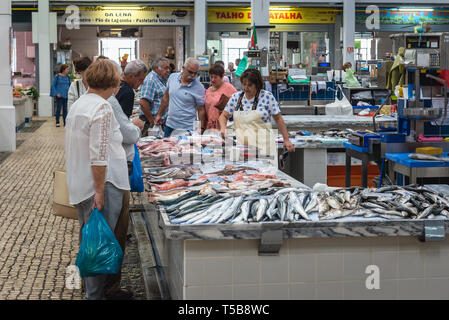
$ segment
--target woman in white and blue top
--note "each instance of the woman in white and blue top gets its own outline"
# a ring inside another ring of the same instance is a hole
[[[283,137],[283,144],[289,153],[295,151],[294,145],[290,142],[286,126],[283,120],[278,103],[270,91],[263,90],[264,83],[260,72],[256,69],[248,69],[242,73],[240,78],[243,90],[235,93],[231,96],[224,110],[219,119],[221,135],[224,139],[227,134],[226,127],[228,119],[233,115],[235,132],[239,143],[245,145],[250,145],[258,147],[264,155],[273,156],[277,149],[275,145],[275,136],[272,132],[271,119],[275,120],[278,129]]]

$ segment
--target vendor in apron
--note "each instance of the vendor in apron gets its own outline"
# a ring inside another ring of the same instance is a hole
[[[226,106],[219,119],[220,127],[220,131],[223,138],[227,137],[227,123],[231,116],[233,116],[235,134],[240,145],[257,147],[259,150],[259,156],[263,157],[267,156],[272,164],[277,168],[277,154],[276,137],[272,129],[271,122],[273,116],[279,130],[283,137],[283,146],[289,152],[294,152],[295,146],[290,142],[286,126],[283,120],[279,106],[276,100],[271,92],[263,90],[264,84],[261,74],[257,69],[248,69],[242,73],[240,79],[243,90],[235,93],[231,96]]]

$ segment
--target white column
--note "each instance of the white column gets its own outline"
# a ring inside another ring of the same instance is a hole
[[[207,4],[206,0],[195,0],[194,3],[194,50],[195,56],[202,55],[206,53],[207,21]]]
[[[38,0],[38,29],[39,69],[39,89],[40,97],[38,101],[38,117],[50,117],[53,115],[52,100],[50,96],[50,90],[53,73],[51,69],[50,40],[50,36],[49,32],[50,28],[49,4],[49,0]]]
[[[268,56],[269,58],[270,37],[270,33],[269,28],[257,28],[261,26],[269,26],[269,12],[270,0],[251,0],[251,26],[256,25],[257,31],[256,29],[258,45],[259,49],[263,49],[266,48],[268,52]],[[269,76],[269,59],[267,59],[267,67],[262,67],[262,76]]]
[[[355,0],[344,0],[343,7],[343,42],[344,46],[343,51],[343,63],[347,62],[351,62],[351,63],[355,69],[354,52],[355,16]],[[352,52],[348,52],[348,48],[352,48]]]
[[[16,147],[15,118],[15,108],[13,105],[12,89],[10,48],[11,44],[10,34],[11,30],[11,0],[1,0],[0,5],[0,58],[0,81],[0,151],[14,151]]]

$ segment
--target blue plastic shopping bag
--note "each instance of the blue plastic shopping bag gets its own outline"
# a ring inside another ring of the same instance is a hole
[[[134,145],[135,153],[133,161],[133,170],[130,176],[130,186],[131,192],[144,192],[144,185],[142,175],[142,171],[139,153],[138,149],[136,144]]]
[[[114,234],[104,218],[102,213],[96,207],[91,214],[88,223],[82,228],[82,240],[75,264],[79,268],[80,276],[83,278],[100,274],[115,274],[119,272],[123,257],[123,252]]]

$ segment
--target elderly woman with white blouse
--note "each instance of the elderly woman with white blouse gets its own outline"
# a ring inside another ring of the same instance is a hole
[[[104,217],[110,228],[114,231],[122,206],[122,201],[125,190],[130,190],[126,155],[122,143],[123,138],[112,108],[107,99],[118,90],[120,83],[120,78],[117,67],[113,61],[101,59],[91,64],[85,73],[84,77],[90,89],[74,103],[67,117],[67,121],[65,141],[67,180],[70,202],[77,209],[80,225],[80,243],[81,241],[81,230],[88,220],[92,211],[95,207],[102,211]],[[86,299],[92,300],[105,299],[104,292],[104,286],[107,275],[98,275],[84,278]]]

